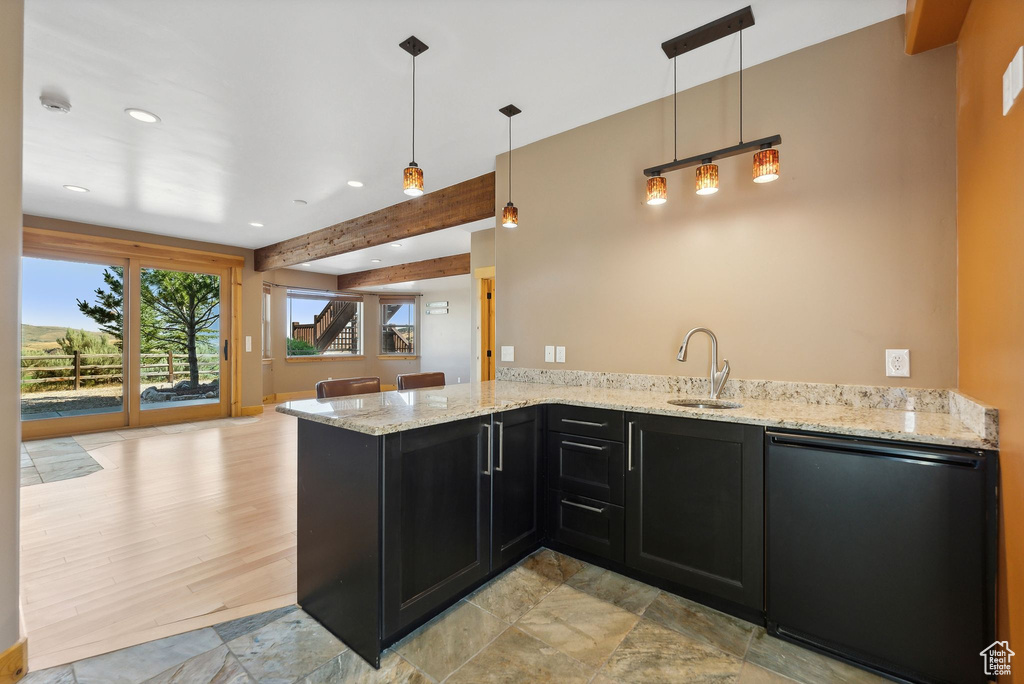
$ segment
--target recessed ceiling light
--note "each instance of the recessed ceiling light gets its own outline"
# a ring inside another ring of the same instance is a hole
[[[370,259],[371,263],[380,263],[381,261],[381,259]]]
[[[294,198],[293,203],[299,205],[306,205],[307,201],[300,199],[295,199]]]
[[[253,227],[259,228],[264,227],[264,224],[257,222],[250,222],[249,225]]]
[[[347,184],[352,187],[355,188],[360,188],[364,186],[363,182],[355,180],[350,180]]]
[[[402,244],[400,243],[391,243],[391,246],[394,247],[402,247]]]
[[[81,186],[73,185],[62,185],[67,190],[80,193],[86,193],[91,191],[89,189]]]
[[[124,110],[126,114],[139,121],[145,123],[157,123],[161,121],[160,117],[148,111],[136,108],[128,108]]]
[[[311,266],[309,263],[302,263],[301,266],[307,268]]]

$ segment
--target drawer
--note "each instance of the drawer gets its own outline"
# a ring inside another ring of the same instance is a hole
[[[624,451],[622,443],[554,432],[549,432],[547,448],[549,487],[570,494],[575,494],[618,505],[624,505]]]
[[[624,561],[624,516],[622,507],[575,495],[550,489],[549,494],[549,533],[551,538],[568,546],[619,562]]]
[[[624,418],[622,412],[602,409],[559,405],[548,406],[548,429],[552,431],[575,435],[579,435],[620,442],[623,442],[623,430]]]

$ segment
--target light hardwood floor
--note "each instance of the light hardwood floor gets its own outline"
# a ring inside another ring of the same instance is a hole
[[[119,442],[89,451],[105,470],[80,478],[32,486],[21,490],[21,567],[23,611],[29,640],[30,669],[37,670],[296,602],[296,420],[268,410],[254,423],[151,436]]]

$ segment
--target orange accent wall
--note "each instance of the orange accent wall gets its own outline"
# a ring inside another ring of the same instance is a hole
[[[1019,655],[1024,653],[1024,402],[1024,94],[1005,118],[1002,114],[1001,78],[1007,64],[1024,41],[1024,0],[973,0],[957,41],[957,170],[959,387],[963,392],[998,407],[1000,412],[1001,496],[998,633]],[[1016,682],[1024,682],[1024,654],[1012,663]]]

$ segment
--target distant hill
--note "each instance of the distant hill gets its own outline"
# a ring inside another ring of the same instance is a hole
[[[57,340],[64,337],[67,331],[67,326],[39,326],[26,324],[22,324],[21,328],[22,336],[22,348],[45,351],[52,349],[58,349]]]

